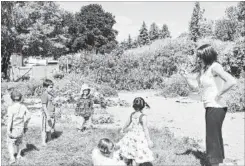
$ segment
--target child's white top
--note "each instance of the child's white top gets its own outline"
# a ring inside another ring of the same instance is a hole
[[[12,128],[19,128],[24,129],[25,125],[25,123],[29,118],[30,120],[30,114],[26,106],[19,103],[14,103],[14,104],[8,107],[8,120],[12,122]]]
[[[215,98],[222,88],[223,88],[224,82],[219,76],[214,76],[213,72],[212,74],[212,70],[215,66],[215,68],[222,68],[222,67],[219,63],[215,62],[200,76],[200,85],[202,101],[203,101],[204,105],[205,108],[210,107],[216,107],[221,108],[226,107],[226,104],[224,102],[215,100]]]
[[[92,153],[92,157],[93,165],[96,166],[126,166],[126,165],[123,161],[115,159],[117,158],[115,157],[111,158],[103,156],[98,148],[94,148],[96,149],[93,149]]]

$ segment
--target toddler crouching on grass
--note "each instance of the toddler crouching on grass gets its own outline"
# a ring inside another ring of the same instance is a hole
[[[104,138],[100,140],[97,147],[93,149],[92,153],[92,157],[93,165],[96,166],[126,166],[125,162],[124,161],[120,159],[119,154],[114,152],[115,148],[115,146],[113,142],[109,139],[108,138]]]

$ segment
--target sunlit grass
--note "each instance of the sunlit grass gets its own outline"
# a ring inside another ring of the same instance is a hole
[[[57,137],[49,143],[47,147],[41,147],[41,137],[40,128],[30,128],[30,129],[24,139],[27,145],[27,149],[24,150],[25,161],[19,161],[14,165],[50,165],[54,166],[59,165],[88,165],[88,166],[92,165],[91,156],[92,149],[96,146],[100,138],[106,137],[111,139],[116,142],[122,137],[116,129],[95,129],[90,133],[84,134],[76,131],[72,124],[63,124],[57,126]],[[162,130],[150,129],[151,137],[154,143],[153,151],[155,158],[154,165],[200,165],[200,161],[190,152],[194,145],[188,141],[184,140],[179,140],[175,139],[173,135],[168,128],[163,128]],[[2,165],[7,165],[9,159],[6,144],[6,128],[2,128],[2,155],[1,157]],[[185,152],[186,155],[177,155]]]

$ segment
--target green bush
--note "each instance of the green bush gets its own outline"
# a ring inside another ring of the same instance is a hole
[[[98,92],[100,93],[105,97],[114,97],[118,96],[118,95],[117,91],[109,86],[103,85],[98,85],[100,86],[97,85]]]
[[[245,82],[244,78],[245,77],[241,78],[237,81],[237,85],[234,87],[229,91],[225,94],[224,98],[227,103],[228,107],[228,112],[245,112],[245,96],[244,98],[245,90]]]
[[[19,91],[21,92],[23,96],[33,96],[35,93],[36,88],[40,87],[41,85],[42,87],[42,81],[34,80],[28,80],[30,81],[20,82],[3,82],[1,85],[1,94],[4,93],[8,86],[10,86],[14,88],[14,89]]]
[[[1,125],[6,125],[6,124],[7,118],[6,120],[7,116],[7,108],[2,99],[1,100]]]
[[[169,78],[165,79],[165,81],[163,85],[163,88],[160,94],[161,96],[168,97],[175,97],[180,96],[184,97],[189,95],[191,91],[191,90],[185,79],[181,76],[178,74],[174,74],[176,75],[173,75]]]
[[[178,74],[175,74],[170,77],[171,78],[166,78],[164,82],[163,87],[161,91],[160,95],[166,97],[175,97],[180,96],[184,97],[189,95],[191,91],[190,87],[189,86],[184,78]]]
[[[104,110],[103,109],[101,110],[96,110],[92,117],[92,122],[95,124],[107,124],[114,123],[114,117],[110,114]]]
[[[193,53],[196,46],[193,42],[188,39],[167,39],[163,40],[159,40],[154,42],[149,46],[145,46],[143,47],[125,51],[122,55],[119,56],[113,53],[102,56],[103,55],[81,52],[72,55],[62,56],[60,59],[60,65],[65,67],[68,59],[68,64],[70,64],[70,69],[76,73],[88,78],[93,82],[100,85],[105,85],[113,88],[119,90],[130,90],[151,89],[160,88],[164,77],[169,76],[176,73],[180,64],[188,64],[193,58]]]
[[[62,73],[56,73],[52,76],[56,79],[62,79],[64,76],[64,74]]]

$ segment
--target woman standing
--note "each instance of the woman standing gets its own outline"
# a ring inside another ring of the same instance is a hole
[[[206,122],[206,150],[207,156],[209,161],[212,166],[217,166],[221,163],[223,163],[223,159],[225,158],[222,134],[222,125],[227,111],[227,107],[223,101],[222,103],[222,96],[232,87],[236,84],[236,80],[228,73],[227,73],[219,63],[217,63],[217,52],[213,49],[211,45],[206,44],[201,46],[197,50],[197,64],[196,68],[198,69],[198,75],[196,79],[197,80],[196,85],[193,80],[184,73],[187,81],[190,86],[194,88],[199,87],[203,103],[206,110],[205,118]]]

